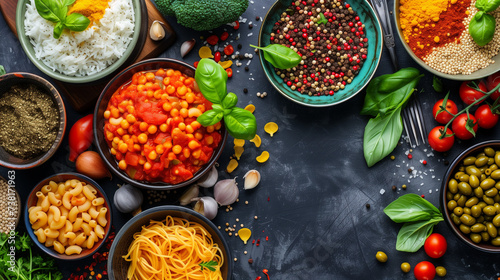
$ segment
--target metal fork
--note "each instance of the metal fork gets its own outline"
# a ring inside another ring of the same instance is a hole
[[[427,134],[424,120],[421,105],[418,99],[418,94],[414,93],[410,99],[406,107],[403,111],[403,120],[405,132],[408,137],[409,141],[411,147],[414,147],[413,141],[415,142],[415,146],[426,143],[426,136]],[[421,141],[418,140],[420,136]]]

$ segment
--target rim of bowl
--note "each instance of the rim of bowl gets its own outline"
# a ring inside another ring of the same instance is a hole
[[[24,220],[26,229],[33,242],[44,252],[52,257],[58,259],[71,261],[84,259],[93,255],[104,245],[111,231],[112,221],[112,211],[110,202],[105,192],[99,184],[92,179],[82,174],[70,172],[59,173],[49,176],[38,182],[28,195],[27,198],[24,209]],[[99,240],[100,244],[91,249],[84,249],[80,255],[70,255],[60,254],[52,248],[47,247],[38,241],[38,239],[34,233],[29,220],[29,214],[28,209],[31,207],[28,203],[31,197],[35,195],[36,191],[42,182],[54,179],[56,181],[59,177],[63,180],[69,180],[62,177],[70,177],[85,181],[95,187],[104,199],[108,209],[109,219],[106,227],[107,227],[104,238]],[[88,253],[85,255],[81,254]]]
[[[464,158],[472,153],[479,152],[479,150],[488,146],[494,145],[500,148],[500,140],[489,140],[482,142],[478,143],[468,148],[459,154],[452,162],[448,168],[444,176],[441,186],[441,191],[440,206],[444,213],[444,219],[449,228],[451,229],[460,240],[471,247],[476,249],[480,251],[491,253],[500,253],[500,247],[494,247],[494,246],[482,243],[478,244],[474,243],[468,236],[465,236],[451,220],[450,214],[447,208],[447,203],[446,194],[448,182],[449,178]],[[483,246],[487,245],[488,247]]]
[[[160,182],[154,182],[138,181],[131,178],[122,171],[117,168],[117,164],[114,159],[111,163],[105,155],[103,149],[109,149],[109,148],[105,140],[100,141],[100,137],[103,137],[103,129],[98,126],[98,119],[100,106],[107,92],[121,76],[130,74],[130,79],[133,74],[144,70],[138,70],[134,72],[134,69],[144,64],[157,63],[157,64],[170,63],[178,64],[188,68],[194,72],[196,68],[182,61],[170,58],[154,58],[152,59],[144,60],[136,63],[128,67],[112,78],[103,90],[98,98],[94,112],[93,126],[94,138],[98,152],[103,159],[108,168],[117,176],[121,179],[132,185],[145,189],[160,190],[169,190],[184,187],[193,184],[209,171],[216,162],[222,153],[228,137],[228,133],[223,124],[221,130],[222,140],[210,159],[192,178],[178,184],[173,185]],[[122,86],[119,84],[118,88]]]
[[[126,62],[131,55],[141,36],[142,16],[141,10],[144,8],[141,0],[131,0],[134,10],[135,20],[133,37],[122,56],[112,64],[101,71],[91,75],[81,76],[70,76],[53,70],[35,56],[30,39],[25,33],[25,27],[24,22],[26,11],[26,4],[31,0],[20,0],[17,2],[16,13],[16,28],[18,37],[23,50],[30,60],[40,71],[54,79],[64,82],[75,84],[95,82],[106,77],[114,72]]]
[[[374,75],[379,65],[383,48],[383,43],[382,29],[381,24],[372,7],[370,3],[366,0],[359,1],[367,6],[370,13],[375,21],[376,28],[375,29],[379,31],[378,34],[378,40],[377,40],[380,44],[379,51],[375,53],[375,57],[377,57],[376,62],[373,67],[373,71],[367,76],[367,80],[365,84],[356,91],[347,97],[342,99],[335,102],[328,103],[324,104],[312,104],[305,102],[299,100],[294,98],[283,92],[283,90],[272,81],[265,70],[265,64],[269,64],[263,57],[262,51],[259,49],[259,59],[261,66],[264,70],[265,75],[271,85],[282,95],[288,99],[294,102],[305,106],[312,107],[327,107],[340,104],[354,97],[365,88]],[[275,13],[270,11],[272,11],[278,3],[282,3],[282,0],[278,0],[272,4],[272,5],[266,13],[266,14],[263,18],[261,26],[259,31],[258,44],[259,47],[262,46],[262,41],[263,31],[265,23],[270,15]]]
[[[157,206],[146,210],[131,218],[128,222],[124,224],[116,235],[114,241],[111,246],[109,251],[110,255],[107,262],[108,272],[110,279],[115,279],[114,274],[112,263],[114,254],[118,243],[125,233],[132,225],[145,216],[162,211],[175,211],[188,214],[197,218],[201,220],[206,224],[201,226],[208,225],[218,236],[222,243],[223,248],[228,257],[226,261],[228,265],[228,272],[227,279],[231,279],[233,269],[232,254],[228,243],[220,231],[214,223],[204,216],[193,210],[185,207],[173,205],[164,205],[160,206]],[[189,220],[189,217],[182,217],[184,218]]]
[[[398,37],[400,40],[407,53],[411,56],[413,60],[423,68],[433,74],[442,78],[459,81],[467,81],[479,79],[484,78],[500,70],[500,68],[495,69],[489,72],[484,69],[486,69],[493,65],[498,65],[499,61],[493,64],[490,64],[488,67],[477,70],[468,75],[462,74],[453,75],[444,73],[436,70],[428,65],[421,59],[417,56],[414,53],[408,45],[403,37],[401,27],[400,29],[399,13],[400,15],[399,6],[400,0],[395,0],[393,4],[393,15],[395,23],[397,30]],[[498,57],[500,58],[500,52],[497,55],[491,58]],[[480,72],[480,74],[476,73]]]
[[[34,84],[43,87],[52,98],[58,108],[59,114],[59,127],[56,139],[47,152],[30,160],[24,160],[29,162],[27,163],[17,164],[5,161],[0,159],[0,165],[12,169],[27,169],[35,167],[42,164],[52,157],[58,149],[62,142],[66,129],[66,121],[67,123],[66,111],[63,99],[56,88],[47,80],[35,74],[24,72],[12,72],[0,76],[0,82],[12,79],[27,79]]]

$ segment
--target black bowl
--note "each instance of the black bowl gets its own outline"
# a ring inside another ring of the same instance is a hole
[[[177,217],[201,224],[213,238],[214,242],[218,244],[223,254],[224,259],[224,263],[221,269],[223,279],[231,279],[233,267],[233,263],[229,246],[221,232],[212,222],[202,215],[190,209],[184,207],[167,205],[152,208],[142,212],[130,220],[120,229],[115,238],[110,249],[108,259],[108,275],[110,280],[119,279],[127,279],[127,273],[130,264],[121,257],[127,255],[129,247],[133,240],[133,235],[141,230],[143,226],[149,225],[151,220],[162,221],[169,215],[173,217]]]
[[[468,148],[455,158],[451,164],[448,168],[443,179],[441,189],[441,193],[440,204],[446,224],[447,224],[455,235],[462,241],[468,245],[476,249],[484,252],[495,253],[500,253],[500,247],[495,246],[482,242],[478,244],[474,243],[469,237],[461,231],[458,226],[453,223],[450,216],[450,212],[447,207],[447,202],[446,195],[448,188],[448,182],[451,178],[455,172],[457,172],[459,167],[462,163],[465,158],[471,155],[475,155],[481,152],[485,147],[490,147],[496,150],[500,150],[500,140],[491,140],[489,141],[482,142]]]
[[[127,68],[121,72],[110,81],[104,89],[99,98],[94,113],[93,129],[94,131],[94,140],[99,153],[110,170],[122,180],[130,184],[144,189],[165,190],[178,188],[190,185],[194,183],[210,170],[221,154],[225,145],[227,137],[227,132],[224,125],[221,127],[222,140],[219,145],[214,151],[212,156],[208,163],[204,166],[190,179],[178,184],[172,185],[161,182],[151,182],[134,180],[128,176],[125,172],[118,168],[118,163],[111,153],[105,138],[103,131],[105,120],[103,115],[112,96],[121,86],[131,80],[133,75],[139,72],[156,70],[160,68],[178,70],[188,76],[193,77],[196,69],[192,66],[186,63],[174,59],[164,58],[157,58],[139,62]]]

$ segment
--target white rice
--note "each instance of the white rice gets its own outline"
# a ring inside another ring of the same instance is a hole
[[[55,24],[42,18],[38,13],[35,7],[34,0],[30,0],[30,3],[28,3],[24,22],[26,35],[30,37],[30,41],[34,48],[36,58],[40,60],[54,71],[62,73],[69,76],[85,76],[94,74],[103,70],[122,57],[133,36],[135,18],[131,0],[111,0],[108,7],[99,23],[95,23],[85,31],[79,32],[71,32],[66,29],[58,40],[53,37],[53,31]]]

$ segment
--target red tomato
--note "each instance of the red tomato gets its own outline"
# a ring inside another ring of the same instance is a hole
[[[486,86],[487,86],[487,90],[490,91],[494,89],[500,82],[500,72],[495,73],[487,77]],[[490,97],[491,99],[496,100],[499,96],[500,98],[500,90],[497,90],[497,91],[491,94]]]
[[[221,54],[218,50],[217,52],[215,52],[214,56],[214,60],[215,62],[219,62],[221,59]]]
[[[491,110],[490,106],[486,104],[483,105],[482,105],[476,110],[475,115],[474,115],[477,120],[478,124],[481,128],[489,129],[494,127],[497,123],[499,119],[499,115],[493,113]]]
[[[207,38],[207,43],[211,45],[214,45],[218,43],[219,38],[215,35],[212,35]]]
[[[224,70],[227,72],[228,78],[231,78],[233,76],[233,72],[231,68],[228,68]]]
[[[234,53],[234,48],[233,46],[229,44],[229,45],[226,46],[223,51],[224,51],[225,54],[229,56],[230,55]]]
[[[441,139],[440,140],[441,132],[444,131],[444,126],[437,126],[431,130],[428,137],[428,141],[432,149],[433,149],[438,152],[444,152],[450,150],[454,143],[454,139],[453,132],[448,128],[446,131],[446,135],[451,135],[453,136],[445,137]]]
[[[453,116],[450,114],[457,114],[458,110],[456,105],[453,101],[448,99],[445,107],[448,112],[440,112],[438,115],[437,113],[441,108],[439,107],[443,105],[443,103],[444,99],[440,99],[442,100],[437,101],[434,106],[433,109],[433,116],[437,122],[441,123],[442,124],[446,124],[451,120]]]
[[[469,119],[468,121],[467,115],[468,114],[464,113],[455,118],[452,124],[452,130],[455,134],[457,138],[464,140],[472,139],[471,138],[475,136],[470,132],[467,130],[466,125],[472,126],[474,132],[476,132],[478,128],[478,125],[475,117],[471,114],[469,114],[470,121]]]
[[[83,152],[89,148],[92,143],[93,137],[93,113],[78,120],[72,127],[69,133],[69,143],[70,153],[69,160],[73,162],[75,161],[79,154]]]
[[[484,96],[483,92],[478,91],[468,85],[471,82],[465,81],[461,84],[459,91],[459,93],[460,97],[465,104],[469,105],[471,104],[476,100]],[[481,80],[479,84],[478,85],[479,89],[485,92],[487,91],[487,89],[485,83]]]
[[[228,39],[229,35],[228,32],[223,32],[220,37],[221,40],[224,41],[227,39]]]
[[[426,240],[424,244],[424,247],[425,251],[429,257],[434,258],[439,258],[444,255],[447,249],[447,244],[446,240],[441,234],[437,233],[432,233]]]
[[[234,23],[233,29],[234,28],[235,30],[239,29],[240,25],[239,21],[237,19]]]
[[[436,273],[435,268],[435,266],[431,263],[427,261],[422,261],[415,266],[414,271],[414,275],[417,280],[430,280],[434,279]]]

